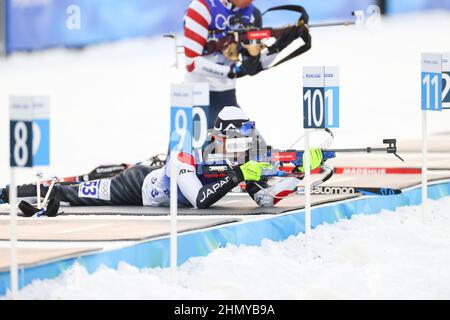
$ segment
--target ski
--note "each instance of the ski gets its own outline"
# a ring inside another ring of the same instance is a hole
[[[335,186],[316,186],[311,188],[311,194],[316,195],[346,195],[357,194],[359,193],[365,195],[383,196],[396,195],[403,193],[400,189],[396,189],[383,187],[369,187]],[[297,193],[304,194],[305,192],[303,187],[298,189]]]

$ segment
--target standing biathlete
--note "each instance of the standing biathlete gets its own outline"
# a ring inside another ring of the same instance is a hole
[[[244,51],[239,53],[245,56],[242,62],[231,61],[224,51],[218,51],[211,53],[207,53],[206,48],[208,42],[220,39],[226,36],[229,31],[251,26],[256,27],[262,27],[262,20],[259,10],[252,5],[253,0],[193,0],[187,9],[184,19],[184,43],[186,62],[186,82],[201,82],[210,84],[210,104],[207,115],[208,129],[212,129],[218,113],[226,106],[238,106],[236,95],[236,79],[248,75],[253,76],[266,69],[275,59],[278,53],[296,39],[290,35],[280,38],[271,46],[265,49],[257,56],[246,55]]]
[[[191,154],[176,152],[169,157],[166,165],[159,168],[143,165],[135,166],[125,170],[113,178],[95,180],[78,184],[56,184],[51,193],[50,197],[58,201],[68,203],[72,206],[99,206],[122,205],[153,206],[170,206],[170,169],[173,161],[177,163],[178,205],[202,209],[210,207],[224,196],[241,182],[245,181],[247,185],[247,191],[257,204],[264,207],[272,206],[296,190],[299,179],[294,177],[282,178],[274,185],[270,187],[265,187],[258,183],[261,179],[264,169],[273,168],[269,163],[248,161],[242,165],[228,165],[228,170],[220,177],[207,177],[196,170],[198,165]],[[220,113],[215,122],[215,128],[211,136],[211,141],[214,145],[215,156],[222,155],[225,159],[230,153],[234,156],[240,153],[247,153],[253,146],[254,138],[254,132],[242,132],[242,125],[249,121],[240,108],[234,107],[226,107]],[[31,184],[18,187],[18,199],[36,197],[36,185]],[[320,149],[311,149],[311,169],[318,167],[322,164],[322,154]],[[9,189],[0,189],[0,203],[9,201],[8,197]],[[41,195],[45,196],[49,188],[41,185]]]

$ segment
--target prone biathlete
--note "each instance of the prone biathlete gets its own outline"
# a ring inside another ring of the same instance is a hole
[[[127,169],[112,178],[95,180],[76,184],[55,184],[49,198],[75,206],[102,206],[121,205],[144,206],[160,206],[164,207],[170,205],[170,187],[171,165],[175,160],[177,169],[178,199],[178,205],[203,209],[208,208],[222,198],[241,182],[246,182],[248,193],[257,204],[265,207],[272,206],[296,190],[299,180],[295,177],[282,178],[272,186],[265,185],[262,177],[264,169],[272,169],[272,164],[250,160],[240,165],[228,164],[228,170],[220,177],[208,177],[198,173],[197,164],[191,154],[179,152],[171,153],[166,165],[159,167],[144,165],[137,165]],[[253,129],[248,132],[242,132],[243,125],[249,121],[240,108],[232,106],[223,109],[217,117],[211,138],[211,142],[214,146],[215,156],[220,155],[226,158],[229,154],[234,156],[246,154],[252,146],[255,138]],[[17,190],[19,199],[36,197],[36,184],[20,185]],[[311,170],[319,167],[322,162],[322,154],[320,149],[311,149]],[[9,198],[9,188],[0,189],[0,200],[8,204]],[[50,188],[46,186],[41,186],[41,194],[46,195]]]

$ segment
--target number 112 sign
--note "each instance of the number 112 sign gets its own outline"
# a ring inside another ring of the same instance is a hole
[[[450,54],[423,53],[421,63],[422,67],[421,78],[421,110],[438,111],[442,111],[443,108],[450,108]]]
[[[305,128],[339,128],[339,67],[304,67],[303,72],[303,113],[304,117],[303,126]]]

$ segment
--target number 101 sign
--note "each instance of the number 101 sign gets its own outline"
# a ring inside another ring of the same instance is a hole
[[[303,102],[304,128],[339,128],[339,71],[338,67],[304,67],[303,72]]]

